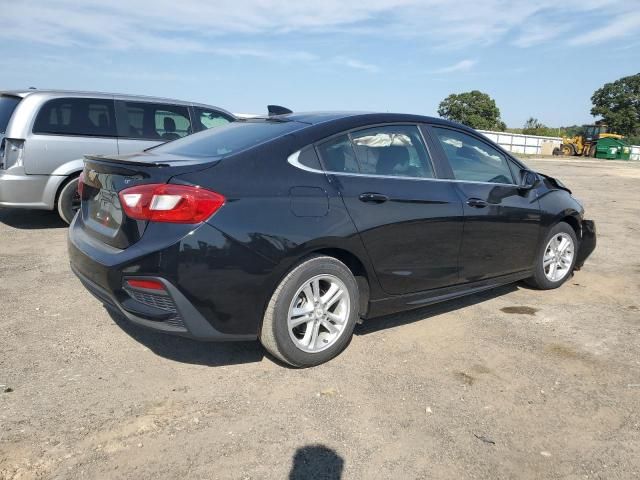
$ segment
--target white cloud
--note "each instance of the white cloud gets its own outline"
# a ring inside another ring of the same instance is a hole
[[[373,73],[380,71],[379,66],[365,62],[360,60],[347,57],[340,56],[333,59],[336,64],[359,70],[361,70]]]
[[[463,72],[471,70],[477,63],[477,60],[466,59],[458,62],[454,64],[435,70],[434,73],[441,74],[459,72]]]
[[[260,44],[258,37],[275,43],[283,38],[298,42],[304,37],[322,34],[357,35],[379,38],[420,37],[428,39],[430,46],[444,48],[479,47],[507,41],[524,48],[552,41],[580,45],[604,42],[637,32],[640,21],[637,0],[457,0],[454,5],[448,0],[246,0],[222,0],[212,1],[190,0],[130,0],[124,2],[106,2],[102,0],[15,0],[2,6],[0,37],[12,40],[71,47],[77,46],[121,50],[125,49],[175,53],[207,52],[217,54],[291,60],[308,60],[313,54],[298,50],[278,52]],[[373,71],[367,62],[355,61],[348,67]],[[596,29],[584,30],[590,24],[598,25]]]
[[[637,33],[640,28],[640,12],[633,12],[615,17],[611,22],[599,28],[590,30],[571,39],[569,43],[576,46],[602,43],[626,37],[633,33]]]

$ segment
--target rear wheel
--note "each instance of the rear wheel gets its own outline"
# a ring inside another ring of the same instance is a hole
[[[80,196],[78,192],[78,185],[79,181],[78,176],[67,181],[62,187],[59,193],[57,203],[57,208],[59,215],[66,223],[70,224],[80,207]]]
[[[596,148],[596,144],[592,144],[589,149],[588,156],[591,157],[595,158],[596,156],[597,149]]]
[[[350,341],[358,314],[359,299],[357,282],[351,272],[343,263],[332,257],[318,256],[304,261],[288,273],[275,290],[265,312],[260,339],[265,348],[277,358],[295,367],[310,367],[326,362],[339,354]]]
[[[533,276],[526,282],[537,289],[552,289],[557,288],[570,278],[572,272],[576,261],[578,244],[576,235],[572,227],[568,224],[564,222],[560,222],[551,229],[543,243],[536,259],[536,263]]]

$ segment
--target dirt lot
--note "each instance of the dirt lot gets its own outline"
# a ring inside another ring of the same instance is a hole
[[[517,285],[411,313],[372,321],[358,327],[352,343],[340,357],[326,365],[308,370],[290,370],[271,361],[257,343],[201,344],[140,329],[113,318],[80,285],[67,266],[64,226],[50,213],[0,211],[0,479],[57,478],[191,478],[248,479],[319,478],[362,479],[391,478],[638,478],[640,467],[640,163],[555,159],[527,161],[532,167],[566,180],[598,225],[598,248],[586,265],[561,289],[544,293]]]

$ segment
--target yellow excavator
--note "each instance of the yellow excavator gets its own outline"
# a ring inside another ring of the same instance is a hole
[[[600,122],[593,125],[587,125],[583,126],[583,134],[572,137],[563,137],[563,142],[560,148],[554,149],[554,154],[558,155],[573,156],[581,156],[596,157],[598,151],[597,146],[599,141],[606,138],[616,140],[622,143],[623,136],[618,134],[608,133],[608,129],[606,124]]]

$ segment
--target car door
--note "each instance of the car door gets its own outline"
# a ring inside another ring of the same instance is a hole
[[[193,133],[189,111],[189,107],[182,105],[165,104],[152,102],[144,102],[124,100],[115,100],[118,129],[118,150],[120,154],[126,154],[138,152],[165,142],[177,139]]]
[[[317,149],[329,179],[339,190],[349,214],[353,220],[374,267],[383,290],[390,294],[402,294],[438,288],[458,282],[458,256],[462,234],[463,216],[462,204],[451,183],[436,181],[432,163],[421,133],[417,125],[383,125],[338,135],[319,145]]]
[[[497,149],[478,136],[448,127],[433,126],[429,129],[439,147],[438,153],[444,155],[451,169],[451,175],[463,202],[464,216],[464,232],[460,257],[461,278],[465,283],[531,269],[539,242],[540,222],[541,215],[535,189],[524,190],[518,186],[520,173],[516,165]]]

